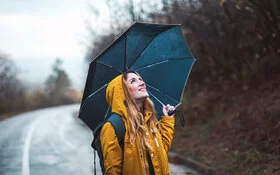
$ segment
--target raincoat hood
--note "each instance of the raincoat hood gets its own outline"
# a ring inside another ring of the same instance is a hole
[[[114,113],[115,113],[121,116],[127,117],[127,112],[124,101],[125,101],[125,95],[122,83],[122,77],[123,75],[121,74],[112,80],[108,85],[106,89],[106,98],[107,102],[111,108],[113,114]]]

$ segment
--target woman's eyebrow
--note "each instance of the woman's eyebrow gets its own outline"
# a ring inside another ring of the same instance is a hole
[[[129,79],[129,81],[134,80],[136,79],[133,77]]]

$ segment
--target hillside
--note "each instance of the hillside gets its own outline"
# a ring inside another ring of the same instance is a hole
[[[192,96],[188,96],[185,113],[186,125],[183,129],[177,119],[175,136],[172,149],[174,151],[198,161],[219,171],[235,175],[259,175],[273,175],[280,174],[280,139],[279,135],[280,131],[280,76],[276,75],[268,80],[264,80],[253,87],[236,88],[229,84],[219,88],[217,87],[207,91],[199,91]]]

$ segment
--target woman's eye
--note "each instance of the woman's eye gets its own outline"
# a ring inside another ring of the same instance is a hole
[[[132,78],[131,83],[135,82],[135,79],[133,79]]]

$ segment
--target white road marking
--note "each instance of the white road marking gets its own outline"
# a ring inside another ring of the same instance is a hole
[[[38,116],[38,119],[37,119],[33,122],[29,128],[26,140],[25,140],[23,149],[22,164],[22,175],[30,175],[30,170],[29,159],[30,145],[33,133],[34,130],[36,125],[40,118]]]

